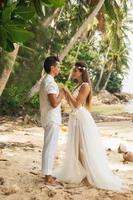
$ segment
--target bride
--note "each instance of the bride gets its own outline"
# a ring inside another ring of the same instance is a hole
[[[122,182],[119,177],[113,174],[109,168],[108,161],[105,150],[103,148],[100,134],[96,125],[88,109],[90,108],[91,104],[92,90],[90,81],[88,75],[86,62],[80,61],[74,64],[72,73],[72,77],[78,81],[78,84],[71,95],[70,91],[65,87],[64,88],[65,97],[72,108],[72,111],[70,115],[68,127],[68,138],[65,159],[62,167],[60,171],[55,176],[60,180],[69,183],[80,183],[85,177],[89,183],[94,186],[99,188],[112,190],[115,191],[121,191],[122,187]]]

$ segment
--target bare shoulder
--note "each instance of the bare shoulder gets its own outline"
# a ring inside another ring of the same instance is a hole
[[[83,82],[80,88],[80,94],[83,95],[88,94],[90,91],[90,87],[89,83],[85,82],[84,84]]]
[[[80,89],[83,90],[90,90],[90,84],[86,82],[83,82]]]

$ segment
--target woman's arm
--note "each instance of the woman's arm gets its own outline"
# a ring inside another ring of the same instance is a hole
[[[66,100],[69,105],[70,107],[71,105],[71,103],[69,98],[65,91],[64,90],[64,95]]]
[[[72,95],[68,89],[64,87],[65,95],[65,97],[66,95],[68,99],[75,108],[77,108],[82,105],[83,105],[86,100],[87,96],[88,96],[90,91],[90,87],[88,83],[86,83],[82,85],[79,92],[78,96],[76,98]]]

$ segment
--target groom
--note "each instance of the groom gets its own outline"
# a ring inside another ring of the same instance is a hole
[[[44,141],[42,155],[42,172],[45,177],[46,184],[50,184],[53,185],[57,183],[56,179],[52,175],[52,171],[54,160],[56,150],[57,146],[59,129],[61,124],[61,111],[60,104],[63,97],[63,90],[58,88],[57,84],[54,79],[59,73],[60,72],[59,61],[58,57],[54,56],[48,56],[44,62],[44,69],[46,73],[45,77],[44,78],[41,83],[40,92],[40,102],[41,122],[44,129]]]

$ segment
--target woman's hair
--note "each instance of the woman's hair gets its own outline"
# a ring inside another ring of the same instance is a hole
[[[90,75],[88,71],[88,67],[86,63],[83,61],[80,61],[76,62],[74,66],[77,68],[78,68],[79,71],[82,72],[82,81],[85,82],[89,83],[90,87],[90,91],[88,96],[86,100],[86,104],[89,109],[91,108],[92,93],[92,87]]]

